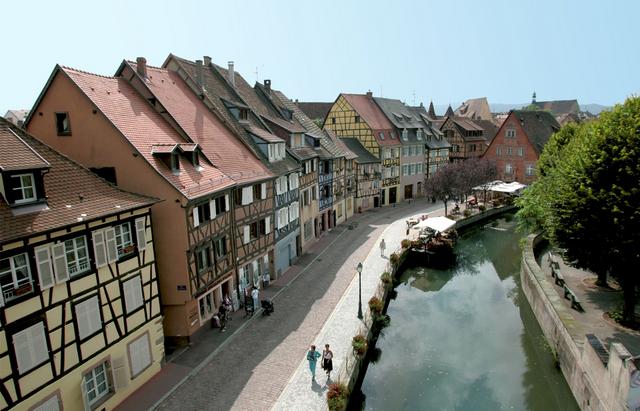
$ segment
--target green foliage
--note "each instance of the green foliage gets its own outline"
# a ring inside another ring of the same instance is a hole
[[[369,300],[368,304],[370,309],[373,314],[378,315],[382,313],[384,306],[384,305],[383,301],[379,299],[380,298],[374,296]]]
[[[341,411],[346,409],[349,391],[346,385],[342,383],[334,383],[329,385],[329,388],[327,394],[327,401],[328,407],[330,411]]]
[[[401,242],[401,247],[404,248],[409,248],[411,244],[411,240],[407,239],[403,239]]]
[[[352,340],[352,346],[354,351],[357,355],[361,356],[365,354],[367,349],[367,340],[365,336],[361,334],[357,334],[359,335],[354,336]]]
[[[538,180],[527,188],[517,203],[520,208],[518,215],[520,229],[526,232],[542,228],[554,246],[566,249],[566,259],[581,267],[597,273],[608,272],[623,286],[625,303],[624,316],[626,321],[632,321],[635,302],[635,289],[638,284],[638,271],[627,269],[640,265],[640,255],[636,249],[640,241],[640,107],[640,98],[633,97],[609,112],[605,112],[595,121],[579,125],[567,125],[551,137],[540,157],[538,164]]]
[[[373,316],[373,326],[378,330],[385,328],[390,325],[390,316],[388,315],[381,314],[377,314]]]
[[[386,272],[383,272],[380,278],[383,284],[384,284],[387,286],[391,285],[393,281],[393,278],[389,272],[385,271]]]

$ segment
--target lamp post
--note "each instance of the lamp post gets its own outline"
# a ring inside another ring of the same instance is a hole
[[[358,315],[358,319],[362,319],[363,317],[362,311],[361,292],[361,274],[363,266],[361,262],[359,262],[357,266],[357,269],[359,277],[359,296]]]

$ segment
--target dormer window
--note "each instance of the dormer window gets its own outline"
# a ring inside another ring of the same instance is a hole
[[[390,134],[389,132],[391,139],[395,139],[396,137],[395,133],[394,131],[390,131]]]
[[[384,134],[384,132],[379,132],[379,136],[381,140],[384,140],[385,139]]]
[[[55,112],[56,125],[57,135],[60,136],[70,136],[71,134],[70,122],[69,117],[69,113],[65,112]]]
[[[194,150],[192,154],[192,163],[196,169],[200,169],[199,154],[197,150]]]
[[[20,204],[34,201],[37,199],[36,192],[35,183],[33,174],[19,174],[17,175],[11,176],[11,180],[13,193],[16,204]]]
[[[291,121],[293,118],[293,112],[290,110],[286,108],[282,108],[282,114],[285,119]]]
[[[407,141],[408,139],[408,133],[407,129],[403,129],[402,132],[402,139],[403,141]]]
[[[238,118],[240,121],[247,120],[248,120],[248,110],[245,108],[240,108],[239,111]]]
[[[268,144],[268,157],[271,162],[283,160],[285,157],[285,144],[283,143],[271,143],[273,144]]]
[[[422,140],[423,135],[423,131],[422,129],[418,129],[416,133],[416,136],[418,140]]]
[[[171,169],[174,174],[178,174],[180,171],[180,165],[179,156],[177,152],[173,152],[172,154],[171,152]]]

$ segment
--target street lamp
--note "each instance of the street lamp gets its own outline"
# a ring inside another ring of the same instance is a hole
[[[358,315],[358,319],[362,319],[363,317],[362,311],[361,292],[361,274],[363,267],[362,263],[360,261],[357,266],[357,269],[359,277],[359,298]]]

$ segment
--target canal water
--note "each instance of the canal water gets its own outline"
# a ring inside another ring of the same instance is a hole
[[[521,289],[519,279],[521,252],[519,245],[520,236],[515,232],[515,218],[508,216],[463,234],[456,245],[457,260],[453,268],[446,270],[419,268],[408,269],[401,275],[395,299],[391,300],[388,309],[392,322],[379,338],[357,397],[361,398],[349,408],[372,410],[564,410],[579,410],[560,370],[555,367],[552,354],[545,343],[541,330]]]

